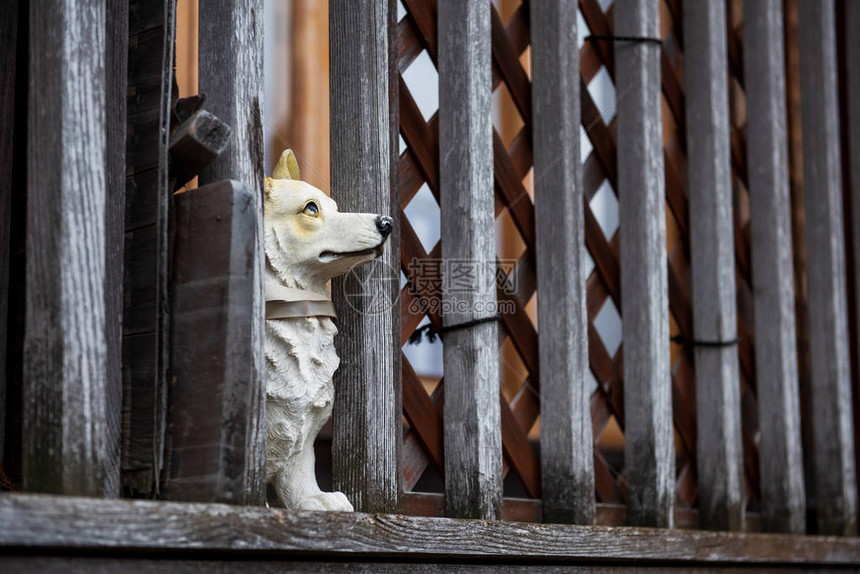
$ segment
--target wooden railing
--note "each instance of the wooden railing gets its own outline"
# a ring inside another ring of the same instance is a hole
[[[390,213],[399,221],[384,256],[331,286],[340,319],[333,440],[333,484],[355,504],[358,515],[293,514],[262,508],[228,508],[212,502],[261,507],[265,503],[261,194],[263,178],[262,0],[207,0],[199,9],[200,97],[177,100],[173,77],[174,2],[64,0],[61,11],[43,0],[19,0],[0,19],[6,62],[0,96],[0,241],[4,241],[0,288],[3,312],[2,469],[23,493],[0,496],[0,538],[3,550],[101,552],[162,548],[179,553],[218,551],[233,558],[312,553],[343,558],[448,560],[603,561],[860,564],[857,521],[858,308],[860,293],[860,65],[860,5],[833,0],[698,2],[618,0],[605,11],[598,0],[530,0],[504,15],[489,0],[403,0],[400,20],[395,0],[330,0],[332,195],[342,210]],[[444,344],[444,378],[429,392],[401,349],[426,316]],[[402,75],[424,50],[439,73],[439,110],[426,121]],[[405,211],[425,183],[440,207],[441,240],[427,251]],[[803,190],[789,183],[797,158],[787,101],[800,77]],[[493,124],[493,93],[506,90],[523,127],[503,138]],[[608,236],[591,205],[606,181],[617,198],[620,223]],[[595,323],[605,304],[622,314],[622,346],[611,354]],[[624,432],[624,463],[607,461],[597,440],[613,417]],[[498,262],[495,226],[501,221],[525,246],[510,267]],[[599,109],[587,86],[604,69],[615,90],[615,118]],[[451,288],[444,264],[438,282],[423,275],[431,265],[460,261],[476,270]],[[427,468],[442,476],[445,492],[419,492],[416,487]],[[528,498],[505,497],[505,477],[514,473]],[[342,296],[370,285],[388,303]],[[500,392],[504,372],[516,374],[518,392]],[[169,499],[174,502],[98,501],[80,497]],[[786,42],[785,23],[797,27],[800,44]],[[680,533],[674,528],[727,531],[734,534]],[[198,174],[201,187],[173,194]],[[65,37],[89,37],[87,46],[70,46]],[[593,150],[580,162],[582,132]],[[806,256],[791,242],[804,232]],[[592,37],[578,38],[580,16]],[[24,316],[14,306],[26,288]],[[605,531],[594,525],[646,527]],[[529,437],[539,419],[539,444]]]

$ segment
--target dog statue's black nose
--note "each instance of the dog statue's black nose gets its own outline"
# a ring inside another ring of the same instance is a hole
[[[388,237],[391,233],[393,229],[393,221],[392,217],[379,215],[375,221],[377,229],[382,236],[384,238]]]

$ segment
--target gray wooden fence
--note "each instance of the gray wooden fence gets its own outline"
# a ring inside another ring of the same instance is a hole
[[[815,563],[860,564],[860,544],[854,540],[678,535],[665,530],[621,530],[627,548],[607,538],[604,550],[579,537],[610,513],[637,527],[672,528],[680,520],[703,530],[749,531],[757,516],[764,531],[803,534],[810,522],[818,534],[851,537],[858,531],[851,356],[849,286],[860,292],[860,71],[859,6],[846,3],[845,53],[837,54],[835,0],[798,0],[812,417],[801,421],[788,169],[782,1],[744,2],[743,64],[753,290],[760,513],[745,509],[745,452],[738,343],[737,240],[729,93],[725,85],[732,48],[722,1],[684,4],[684,93],[692,332],[695,370],[697,513],[677,510],[670,321],[671,270],[667,270],[666,184],[663,105],[665,63],[658,0],[615,0],[610,26],[618,110],[614,128],[620,220],[620,305],[623,309],[624,483],[627,509],[595,504],[595,457],[587,374],[590,354],[583,177],[577,141],[582,120],[576,4],[559,0],[532,0],[528,8],[531,50],[530,100],[518,101],[533,123],[535,267],[537,282],[541,410],[540,501],[506,500],[501,473],[512,453],[503,440],[498,339],[506,325],[474,311],[496,302],[494,207],[497,147],[492,122],[493,69],[505,64],[492,39],[502,24],[487,0],[408,2],[432,42],[440,83],[436,168],[426,175],[439,183],[443,260],[469,260],[478,271],[465,291],[442,290],[442,300],[456,312],[445,313],[443,436],[433,445],[446,483],[442,515],[487,520],[469,532],[460,522],[386,517],[306,517],[308,526],[331,539],[316,546],[297,534],[303,518],[261,509],[228,511],[208,506],[137,506],[118,501],[93,506],[108,522],[86,534],[66,531],[87,501],[0,495],[0,515],[24,527],[0,532],[0,548],[76,546],[115,550],[108,528],[126,518],[154,531],[163,515],[179,519],[176,540],[147,533],[128,546],[236,550],[225,536],[244,536],[252,519],[265,523],[254,549],[406,557],[411,543],[426,556],[547,556],[634,561],[633,547],[669,562],[686,558],[702,561],[766,560],[765,546],[786,562],[795,548]],[[263,506],[265,499],[261,193],[263,182],[262,0],[210,0],[200,4],[200,85],[207,98],[177,99],[172,75],[174,4],[93,0],[18,0],[0,18],[0,39],[7,65],[0,76],[0,242],[4,242],[0,270],[0,458],[7,461],[14,385],[21,389],[21,487],[25,492],[109,498],[127,496]],[[403,511],[400,334],[397,269],[405,266],[396,232],[384,257],[332,286],[340,317],[333,476],[360,512]],[[343,210],[399,214],[397,2],[331,0],[332,194]],[[7,377],[7,318],[15,227],[12,220],[15,145],[26,153],[26,295],[22,382]],[[581,525],[518,531],[500,522],[517,503],[539,505],[543,521]],[[391,305],[382,310],[344,299],[352,288],[383,288]],[[814,484],[804,484],[801,423],[814,432]],[[29,95],[26,131],[12,130],[24,88]],[[201,187],[174,198],[173,192],[199,171]],[[443,550],[424,529],[451,537],[451,550]],[[223,301],[198,291],[202,283],[223,289]],[[16,72],[22,48],[29,54],[27,73]],[[53,524],[40,543],[36,520]],[[846,192],[853,199],[854,213],[842,213]],[[838,57],[845,57],[846,78],[838,77]],[[853,242],[854,258],[846,263],[845,242]],[[431,399],[419,404],[439,415]],[[839,81],[846,95],[840,112]]]

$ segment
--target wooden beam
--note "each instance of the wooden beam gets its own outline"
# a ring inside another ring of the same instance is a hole
[[[122,332],[123,336],[122,363],[123,376],[122,483],[124,495],[152,497],[156,494],[163,464],[167,358],[167,319],[168,211],[170,199],[168,157],[173,79],[174,14],[172,1],[148,2],[134,0],[129,4],[128,87],[127,141],[126,167],[124,269]]]
[[[229,143],[232,130],[229,126],[205,110],[198,109],[180,124],[171,136],[170,145],[170,173],[174,188],[178,188],[182,186],[219,157]]]
[[[23,357],[27,292],[26,285],[26,237],[27,135],[28,113],[15,113],[11,128],[13,137],[10,159],[9,189],[19,191],[10,194],[9,201],[8,287],[7,291],[5,361],[5,411],[3,469],[11,481],[20,485],[22,465],[21,433],[22,429]],[[28,66],[29,8],[25,0],[17,0],[17,17],[14,101],[14,110],[26,110],[28,105]]]
[[[399,233],[396,225],[383,256],[333,281],[333,296],[339,317],[340,335],[335,339],[342,365],[335,375],[333,455],[334,488],[344,491],[357,510],[379,512],[395,510],[401,477],[399,451],[401,444],[400,364],[399,283]],[[397,189],[397,82],[393,80],[396,54],[396,2],[336,0],[329,5],[330,53],[330,102],[332,196],[343,210],[398,216]],[[375,292],[373,298],[362,294],[369,288]]]
[[[743,482],[738,351],[736,343],[737,330],[731,176],[729,149],[729,106],[725,80],[728,73],[726,39],[726,7],[719,2],[693,2],[686,5],[683,13],[685,34],[690,41],[685,45],[686,91],[686,122],[688,149],[688,182],[693,318],[697,429],[697,466],[700,525],[704,530],[741,530],[743,514]]]
[[[105,315],[106,104],[105,95],[105,0],[65,0],[61,5],[45,0],[30,1],[30,85],[27,170],[27,274],[26,329],[24,353],[23,486],[28,491],[101,496],[113,494],[106,489],[118,483],[116,476],[108,476],[119,468],[114,449],[108,444]],[[87,38],[86,45],[74,46],[67,38]]]
[[[243,481],[246,470],[254,467],[259,451],[249,451],[246,436],[250,409],[254,408],[251,332],[254,326],[254,275],[257,259],[255,197],[253,189],[241,183],[229,180],[214,183],[176,195],[175,201],[175,230],[171,294],[171,366],[169,387],[166,471],[162,492],[164,497],[172,500],[217,501],[245,504],[254,503],[254,493]]]
[[[628,483],[628,520],[631,525],[671,527],[673,523],[674,483],[674,454],[671,397],[666,236],[660,85],[660,47],[649,43],[616,42],[615,53],[618,106],[618,174],[621,250],[622,308],[634,311],[623,316],[625,432],[625,464]],[[659,13],[657,0],[618,0],[615,6],[615,33],[624,36],[659,37]]]
[[[762,511],[765,530],[773,532],[801,533],[805,531],[806,510],[800,423],[797,352],[796,347],[792,251],[790,242],[791,230],[785,89],[782,0],[765,0],[744,3],[744,63],[747,106],[747,144],[750,196],[752,268],[755,315],[756,382],[759,411],[759,454],[761,473]]]
[[[619,527],[601,527],[419,517],[379,514],[315,512],[294,513],[279,509],[206,504],[94,499],[9,494],[0,496],[0,522],[16,527],[0,529],[0,547],[5,555],[15,551],[42,555],[56,548],[92,556],[102,553],[138,555],[157,547],[162,552],[181,552],[184,559],[210,558],[217,553],[219,559],[327,555],[342,561],[354,558],[382,560],[401,559],[409,561],[460,558],[472,561],[487,560],[492,562],[526,560],[532,565],[587,560],[591,563],[602,561],[639,566],[680,564],[695,565],[776,566],[821,565],[854,567],[860,560],[860,539],[816,536],[798,536]]]
[[[106,417],[107,441],[111,454],[110,461],[117,466],[105,470],[110,481],[106,489],[113,497],[120,494],[120,441],[122,422],[122,335],[125,205],[128,71],[129,5],[128,0],[107,0],[106,5],[106,120],[107,124],[106,149],[105,266],[105,333],[107,346],[106,365],[107,396]]]
[[[805,208],[813,399],[813,420],[815,439],[815,506],[820,533],[854,536],[857,531],[857,501],[849,359],[843,235],[842,186],[835,39],[834,0],[800,0],[799,5],[799,28]]]
[[[852,238],[854,249],[854,268],[848,272],[854,273],[855,301],[860,303],[860,36],[856,32],[860,27],[860,6],[855,2],[844,2],[844,9],[846,13],[844,24],[846,44],[845,52],[847,77],[847,117],[843,120],[848,122],[850,174],[846,175],[850,180],[850,192],[852,199]],[[860,440],[860,428],[855,424],[854,432],[855,446]],[[854,318],[855,323],[860,327],[860,304],[856,304],[857,314]],[[860,397],[856,396],[860,389],[854,386],[854,405],[860,404]],[[860,460],[860,451],[855,456],[855,463]],[[860,409],[854,408],[855,420]],[[855,354],[860,355],[860,349],[854,349]]]
[[[0,466],[4,461],[4,453],[6,426],[7,396],[7,326],[9,302],[9,278],[11,251],[11,217],[13,186],[16,103],[16,90],[22,87],[16,85],[17,61],[20,56],[18,49],[18,0],[11,0],[0,14],[0,61],[2,65],[0,73]]]
[[[244,560],[240,558],[229,560],[201,559],[187,560],[175,558],[115,557],[55,556],[18,556],[0,557],[0,570],[25,574],[55,572],[66,574],[109,574],[117,572],[134,572],[142,574],[156,574],[167,571],[177,574],[190,574],[204,572],[215,574],[268,573],[293,571],[336,572],[422,573],[432,571],[478,572],[483,574],[533,571],[534,566],[526,564],[511,564],[505,565],[468,562],[461,560],[449,561],[433,560],[417,563],[389,563],[384,560],[377,562],[363,559],[354,561],[338,562],[328,561],[324,558],[308,560],[299,557]],[[690,572],[690,566],[667,566],[663,565],[644,567],[636,565],[618,566],[589,564],[588,566],[556,565],[544,565],[539,568],[541,573],[604,574],[618,574],[626,572],[634,572],[642,574],[685,573]],[[710,574],[755,574],[762,571],[762,566],[742,568],[711,568],[696,570]],[[774,571],[782,570],[777,566]]]
[[[548,522],[591,524],[594,519],[594,478],[588,371],[585,240],[581,168],[578,146],[580,123],[579,62],[576,29],[577,8],[575,3],[556,0],[531,2],[531,28],[540,32],[532,36],[533,137],[535,180],[536,253],[539,291],[538,304],[541,399],[541,463],[543,514]]]
[[[252,294],[253,300],[249,309],[253,322],[247,342],[249,346],[247,357],[252,371],[248,383],[249,401],[243,418],[244,450],[247,467],[241,477],[241,498],[248,504],[262,504],[265,500],[265,415],[263,273],[263,216],[262,199],[264,179],[263,127],[261,114],[263,91],[263,9],[262,0],[215,0],[202,3],[199,14],[199,86],[201,92],[207,94],[206,108],[232,129],[232,139],[218,159],[202,172],[199,179],[201,185],[225,179],[234,179],[250,187],[254,196],[254,210],[257,220],[256,239],[257,245]]]
[[[450,311],[443,316],[443,325],[451,326],[489,316],[496,297],[493,268],[495,255],[492,122],[491,24],[489,4],[482,0],[441,0],[438,5],[439,80],[440,84],[439,119],[442,256],[449,264],[443,272],[443,303]],[[497,325],[493,321],[447,332],[444,341],[445,397],[445,477],[447,516],[495,519],[501,516],[502,480],[502,455],[499,395],[499,358],[497,352]],[[455,280],[455,260],[465,265],[466,281]]]

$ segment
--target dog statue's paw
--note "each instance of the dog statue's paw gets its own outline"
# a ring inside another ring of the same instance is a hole
[[[345,495],[342,492],[337,491],[333,492],[323,492],[316,496],[316,497],[321,503],[325,510],[332,511],[338,511],[353,512],[354,508]]]
[[[324,502],[317,496],[309,496],[302,499],[296,504],[292,505],[292,510],[299,511],[323,511],[328,510],[324,504]]]

